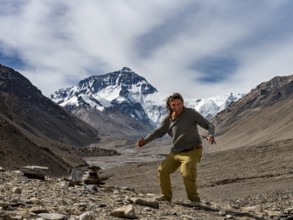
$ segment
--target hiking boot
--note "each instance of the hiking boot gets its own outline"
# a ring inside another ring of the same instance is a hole
[[[197,201],[191,201],[187,202],[187,205],[191,207],[199,207],[201,204],[200,200],[195,200]]]
[[[156,197],[155,200],[158,201],[166,201],[171,202],[171,199],[169,199],[164,196],[159,196],[161,197]]]

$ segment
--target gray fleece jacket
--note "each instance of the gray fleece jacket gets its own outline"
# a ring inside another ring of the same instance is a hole
[[[180,116],[173,121],[169,116],[169,115],[164,118],[159,128],[155,130],[144,139],[146,144],[157,138],[161,137],[167,134],[171,137],[173,141],[173,145],[170,151],[174,153],[180,152],[191,149],[198,145],[202,144],[202,142],[199,134],[197,124],[208,131],[209,135],[214,135],[215,130],[214,125],[207,120],[199,113],[195,110],[191,108],[184,107],[182,114],[178,115]]]

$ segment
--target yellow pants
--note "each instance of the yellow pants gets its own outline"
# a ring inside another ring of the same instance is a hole
[[[196,149],[186,152],[174,153],[170,153],[158,168],[158,177],[161,190],[161,193],[166,199],[171,200],[172,198],[172,190],[171,185],[170,174],[176,171],[180,166],[180,170],[183,180],[188,199],[192,201],[199,201],[199,197],[197,191],[197,186],[196,182],[197,172],[196,168],[197,164],[200,160],[202,155],[202,148],[194,148]]]

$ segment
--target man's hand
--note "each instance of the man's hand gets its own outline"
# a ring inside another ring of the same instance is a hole
[[[211,144],[216,144],[214,137],[215,136],[209,135],[205,138],[207,138],[207,141]]]
[[[174,120],[176,119],[177,115],[175,111],[173,111],[171,115],[171,119]]]
[[[145,141],[144,138],[142,138],[138,140],[136,146],[138,148],[143,147],[141,146],[145,145]]]

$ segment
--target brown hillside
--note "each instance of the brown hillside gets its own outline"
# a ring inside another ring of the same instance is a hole
[[[0,164],[7,169],[14,169],[24,165],[35,165],[48,166],[52,174],[56,175],[67,174],[72,166],[76,166],[85,163],[79,157],[69,153],[75,148],[98,142],[100,140],[95,129],[69,113],[46,97],[22,75],[10,68],[0,65]]]
[[[214,120],[217,130],[217,146],[214,150],[222,150],[264,143],[268,143],[274,141],[284,140],[293,138],[293,113],[292,109],[293,103],[293,75],[289,76],[281,77],[276,77],[266,83],[262,83],[241,99],[231,105],[226,109],[218,114]]]
[[[7,169],[18,169],[22,166],[33,165],[44,166],[49,167],[49,173],[52,175],[58,175],[56,176],[67,174],[69,173],[71,168],[77,166],[81,165],[86,163],[81,159],[73,155],[68,155],[65,149],[71,149],[66,145],[56,141],[55,142],[49,139],[41,139],[33,135],[29,132],[22,128],[18,125],[11,121],[1,114],[0,115],[0,166],[4,167]]]

